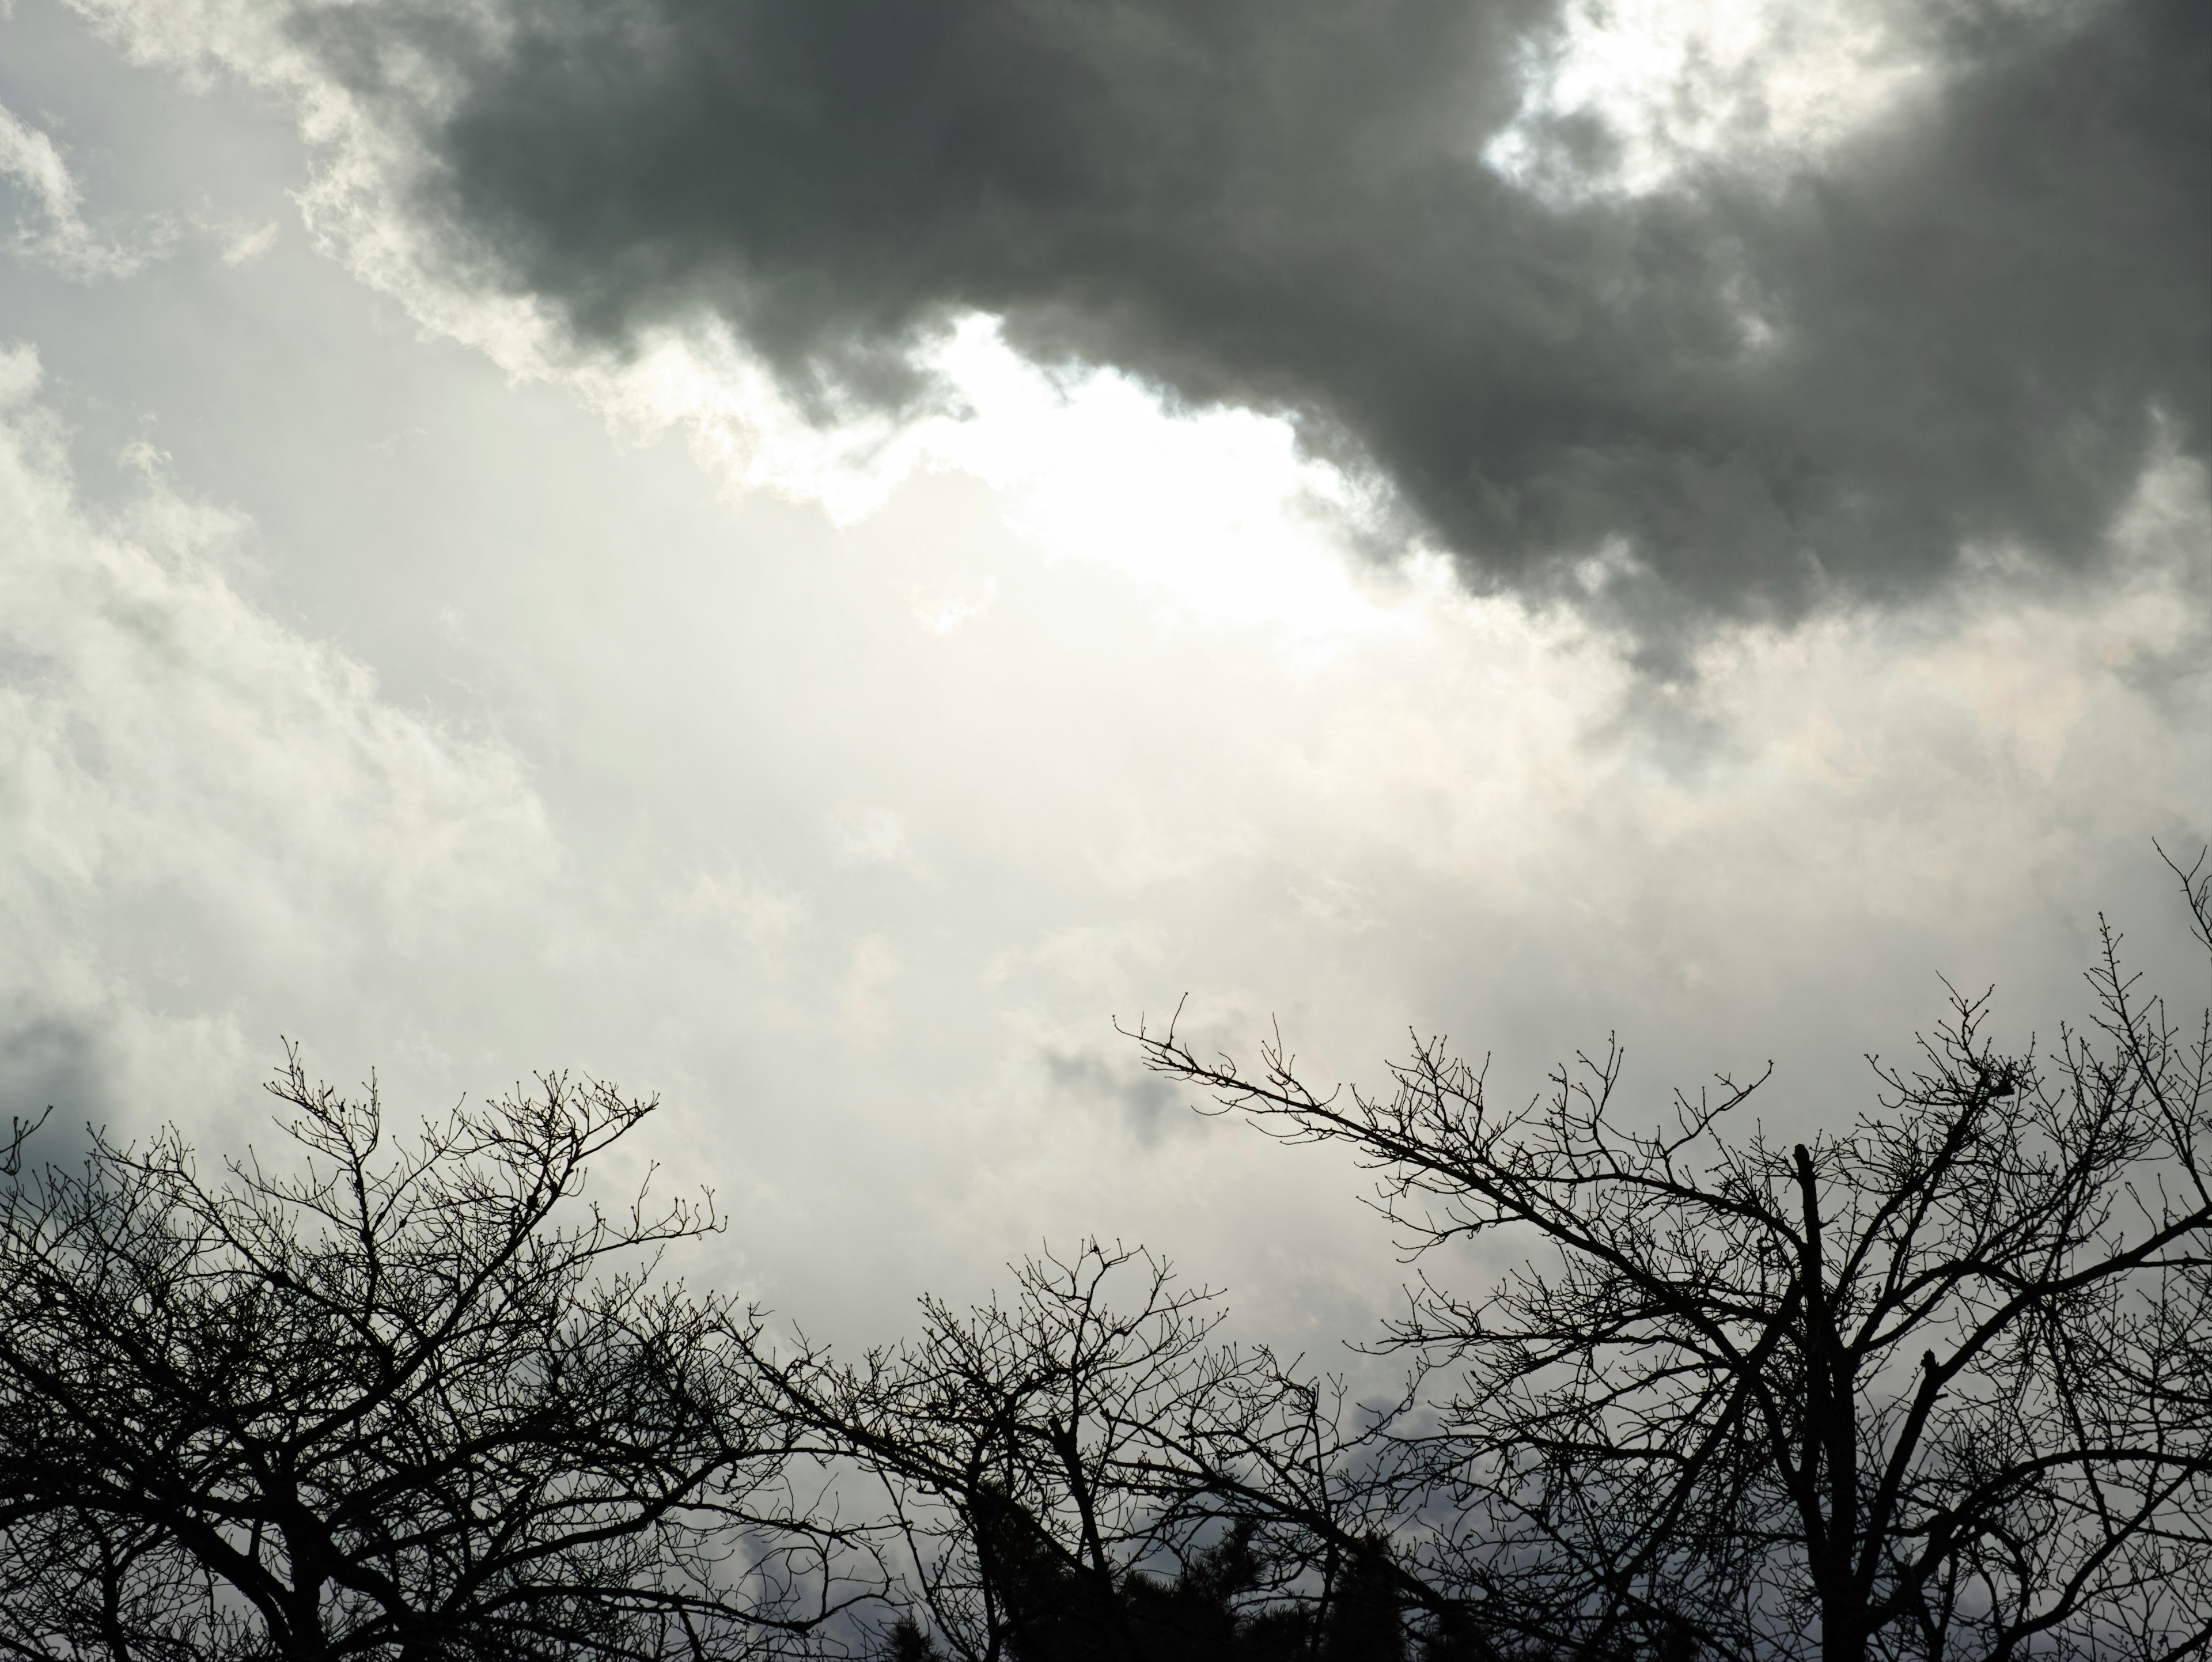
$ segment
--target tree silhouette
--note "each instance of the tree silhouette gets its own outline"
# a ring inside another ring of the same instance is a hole
[[[1849,1131],[1784,1148],[1729,1130],[1765,1076],[1674,1103],[1668,1123],[1645,1132],[1622,1124],[1618,1047],[1556,1074],[1549,1096],[1501,1111],[1479,1070],[1419,1040],[1387,1098],[1310,1089],[1277,1040],[1257,1075],[1193,1055],[1173,1033],[1136,1035],[1152,1065],[1291,1141],[1345,1145],[1380,1174],[1379,1204],[1418,1251],[1496,1233],[1531,1255],[1492,1293],[1464,1294],[1424,1276],[1384,1341],[1446,1386],[1428,1428],[1393,1431],[1419,1502],[1399,1519],[1401,1558],[1481,1626],[1481,1643],[1577,1655],[1713,1655],[1751,1661],[2202,1656],[2212,1634],[2212,1011],[2183,1029],[2124,966],[2109,928],[2091,980],[2096,1019],[2044,1050],[2001,1050],[1989,1037],[1985,1000],[1961,998],[1909,1068],[1875,1062],[1879,1105]],[[2212,950],[2212,874],[2179,873],[2197,937]]]
[[[1011,1294],[967,1311],[925,1297],[919,1336],[849,1362],[772,1342],[757,1312],[659,1279],[659,1253],[720,1227],[709,1197],[602,1211],[583,1197],[586,1168],[654,1107],[566,1077],[392,1139],[379,1104],[310,1084],[294,1051],[274,1083],[296,1153],[205,1178],[174,1130],[136,1150],[95,1135],[82,1171],[22,1172],[23,1124],[0,1159],[0,1656],[33,1662],[665,1661],[860,1654],[904,1662],[2006,1662],[2076,1657],[2174,1662],[2212,1647],[2212,1009],[2185,1030],[2128,970],[2106,931],[2089,1026],[2011,1050],[1991,1039],[1985,999],[1961,998],[1909,1067],[1875,1061],[1877,1105],[1850,1129],[1786,1145],[1734,1129],[1765,1077],[1674,1102],[1655,1129],[1626,1123],[1618,1047],[1559,1070],[1534,1102],[1500,1111],[1480,1070],[1422,1041],[1383,1097],[1309,1089],[1278,1041],[1255,1075],[1139,1031],[1147,1061],[1286,1140],[1346,1146],[1379,1173],[1379,1204],[1420,1253],[1471,1237],[1508,1240],[1525,1261],[1486,1293],[1422,1276],[1379,1344],[1412,1364],[1402,1397],[1364,1405],[1294,1361],[1220,1342],[1221,1301],[1145,1252],[1092,1242],[1018,1266]],[[2212,874],[2179,874],[2199,941],[2212,953]]]
[[[1407,1643],[1396,1577],[1384,1568],[1381,1543],[1334,1584],[1334,1598],[1318,1601],[1285,1597],[1273,1588],[1250,1545],[1254,1528],[1247,1522],[1189,1556],[1172,1579],[1136,1570],[1117,1579],[1106,1611],[1073,1586],[1066,1568],[1040,1553],[1000,1560],[1009,1604],[1034,1612],[1031,1620],[1008,1629],[1000,1653],[1012,1662],[1090,1662],[1090,1659],[1133,1656],[1146,1662],[1404,1662]],[[911,1616],[902,1619],[887,1637],[883,1662],[940,1662],[943,1655]]]
[[[1018,1267],[1013,1296],[964,1312],[926,1298],[921,1336],[841,1368],[811,1351],[792,1363],[762,1355],[760,1373],[779,1383],[781,1411],[848,1452],[880,1484],[936,1641],[964,1662],[1168,1662],[1188,1656],[1366,1659],[1352,1626],[1326,1627],[1352,1572],[1388,1557],[1369,1528],[1381,1489],[1354,1473],[1363,1431],[1346,1431],[1340,1386],[1299,1376],[1264,1348],[1240,1349],[1213,1340],[1223,1313],[1216,1295],[1178,1282],[1168,1265],[1140,1252],[1091,1241],[1066,1259],[1047,1254]]]
[[[273,1086],[304,1160],[285,1171],[238,1161],[210,1184],[173,1130],[138,1153],[97,1138],[82,1171],[17,1174],[0,1202],[0,1652],[25,1658],[195,1659],[733,1658],[791,1647],[864,1589],[838,1581],[839,1535],[805,1517],[793,1488],[793,1428],[750,1407],[742,1368],[750,1319],[724,1299],[696,1299],[649,1277],[652,1254],[717,1227],[710,1199],[607,1214],[579,1200],[586,1165],[653,1110],[604,1086],[545,1077],[538,1093],[453,1114],[404,1144],[390,1140],[374,1090],[358,1101],[309,1083],[294,1050]]]

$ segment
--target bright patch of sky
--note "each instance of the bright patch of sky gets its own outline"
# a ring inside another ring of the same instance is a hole
[[[1486,143],[1483,160],[1503,175],[1531,188],[1570,198],[1598,191],[1642,194],[1662,189],[1685,170],[1715,162],[1779,176],[1797,168],[1893,110],[1936,73],[1902,8],[1803,5],[1792,0],[1573,0],[1557,33],[1529,45],[1524,70],[1528,91],[1522,115]],[[1579,159],[1560,141],[1563,125],[1593,123],[1610,137],[1614,153],[1595,167]]]

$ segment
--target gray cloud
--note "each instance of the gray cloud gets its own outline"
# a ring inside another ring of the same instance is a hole
[[[1087,1101],[1108,1105],[1125,1117],[1127,1129],[1140,1145],[1152,1148],[1170,1132],[1188,1132],[1195,1123],[1180,1097],[1162,1079],[1143,1068],[1136,1058],[1126,1052],[1106,1055],[1092,1050],[1070,1051],[1047,1047],[1041,1053],[1048,1079],[1056,1090]]]
[[[2088,11],[1959,8],[1935,42],[1943,89],[1782,183],[1708,164],[1657,195],[1549,203],[1495,176],[1477,157],[1521,105],[1515,50],[1552,21],[1538,1],[1401,0],[1352,9],[1320,0],[544,0],[487,29],[402,5],[303,13],[299,33],[357,92],[416,113],[430,157],[417,204],[447,229],[455,261],[486,283],[550,298],[585,337],[609,342],[708,307],[731,319],[816,411],[926,400],[912,346],[965,308],[1000,313],[1025,350],[1128,368],[1189,401],[1233,401],[1292,413],[1310,445],[1372,460],[1479,588],[1556,587],[1576,559],[1610,543],[1631,551],[1613,600],[1644,619],[1799,614],[1826,595],[1890,600],[1926,590],[1973,541],[2013,541],[2062,566],[2088,561],[2160,433],[2200,457],[2211,429],[2212,14],[2195,0],[2118,0]],[[438,63],[434,97],[404,67]],[[1605,133],[1589,125],[1563,139],[1602,149]]]
[[[35,1008],[21,995],[0,1001],[0,1122],[12,1129],[20,1123],[44,1123],[27,1138],[21,1152],[22,1170],[33,1171],[48,1162],[69,1166],[89,1147],[88,1126],[104,1126],[111,1116],[112,1084],[99,1032],[88,1024]]]

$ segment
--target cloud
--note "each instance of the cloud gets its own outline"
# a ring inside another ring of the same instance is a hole
[[[40,1009],[20,994],[0,1009],[0,1114],[8,1119],[11,1135],[16,1125],[38,1123],[52,1111],[52,1115],[33,1149],[29,1164],[56,1158],[52,1148],[62,1132],[105,1122],[111,1096],[98,1031],[85,1023]]]
[[[1916,93],[1925,94],[1937,68],[1905,27],[1912,15],[1895,7],[1860,4],[1815,8],[1765,0],[1566,0],[1553,28],[1532,37],[1524,46],[1528,92],[1513,119],[1483,147],[1484,161],[1516,182],[1567,200],[1609,192],[1644,193],[1675,184],[1683,174],[1718,159],[1780,181],[1791,172],[1820,165],[1837,146]]]
[[[915,590],[908,596],[916,623],[927,632],[941,635],[951,634],[965,625],[988,615],[996,598],[996,583],[987,579],[980,587],[969,593]]]
[[[58,423],[39,402],[40,363],[30,349],[0,350],[0,1090],[27,1104],[43,1093],[73,1122],[235,1103],[274,1050],[277,1030],[241,1033],[239,1006],[258,991],[391,977],[392,964],[447,955],[488,908],[536,899],[560,866],[560,854],[521,765],[502,746],[393,709],[361,663],[292,631],[242,594],[224,568],[240,521],[176,495],[150,452],[144,492],[125,510],[95,515],[76,496]]]
[[[825,826],[828,843],[836,862],[844,865],[904,865],[913,861],[905,819],[897,811],[879,806],[848,810],[830,814]]]
[[[865,1047],[879,1040],[889,1032],[894,1022],[893,1002],[888,995],[902,967],[895,947],[882,935],[872,934],[854,943],[843,984],[842,1009],[849,1041]]]
[[[1651,630],[1676,618],[1795,618],[1825,600],[1924,594],[1979,545],[2016,545],[2045,568],[2091,561],[2164,423],[2181,454],[2202,458],[2212,425],[2212,339],[2202,274],[2212,263],[2212,21],[2194,0],[2117,0],[2087,7],[1963,6],[1900,30],[1890,11],[1864,13],[1881,49],[1762,25],[1723,53],[1686,47],[1650,72],[1732,104],[1713,120],[1661,122],[1642,104],[1541,81],[1545,48],[1574,48],[1577,12],[1416,0],[1351,10],[1318,0],[1134,0],[1077,7],[1044,0],[764,0],[428,7],[396,3],[300,9],[289,38],[416,152],[410,206],[456,281],[550,307],[579,338],[625,348],[702,313],[725,319],[816,418],[934,408],[929,349],[963,317],[986,313],[1038,360],[1115,366],[1181,399],[1282,411],[1318,452],[1373,465],[1474,587],[1564,594]],[[1514,179],[1494,145],[1515,138],[1624,187],[1561,193]],[[1803,113],[1826,94],[1807,64],[1860,61],[1869,85],[1845,131]],[[1606,583],[1571,581],[1603,550],[1615,551]]]
[[[51,137],[0,106],[0,179],[12,180],[27,198],[33,210],[27,223],[20,216],[13,244],[17,253],[74,277],[85,280],[129,275],[145,258],[104,243],[82,219],[82,192]]]
[[[1191,1133],[1204,1123],[1186,1111],[1184,1103],[1164,1080],[1145,1069],[1139,1060],[1125,1050],[1109,1055],[1095,1050],[1065,1051],[1047,1048],[1040,1052],[1046,1076],[1055,1091],[1075,1099],[1103,1105],[1121,1117],[1131,1135],[1144,1148],[1157,1147],[1168,1133]]]
[[[240,233],[226,240],[220,256],[225,265],[234,266],[247,265],[265,255],[275,244],[280,231],[279,224],[272,220],[254,229]]]

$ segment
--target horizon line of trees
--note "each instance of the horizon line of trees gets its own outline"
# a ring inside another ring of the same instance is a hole
[[[2142,984],[2105,928],[2087,1023],[2011,1051],[1990,1037],[1986,999],[1960,997],[1908,1064],[1873,1060],[1876,1102],[1853,1126],[1784,1147],[1740,1124],[1765,1075],[1674,1099],[1656,1126],[1626,1121],[1619,1047],[1575,1058],[1532,1102],[1495,1102],[1481,1070],[1422,1040],[1379,1094],[1309,1085],[1278,1040],[1249,1068],[1141,1026],[1127,1034],[1148,1066],[1285,1141],[1344,1148],[1376,1175],[1376,1203],[1422,1263],[1401,1316],[1361,1345],[1402,1365],[1401,1391],[1356,1400],[1342,1379],[1223,1336],[1223,1303],[1142,1251],[1092,1241],[1018,1265],[1006,1294],[964,1311],[925,1297],[919,1336],[853,1358],[771,1332],[762,1311],[664,1275],[664,1254],[725,1225],[710,1196],[602,1207],[582,1192],[589,1165],[657,1105],[566,1075],[396,1136],[373,1086],[356,1098],[311,1081],[295,1047],[270,1085],[298,1157],[277,1168],[249,1155],[207,1172],[173,1127],[137,1148],[95,1135],[80,1169],[32,1165],[22,1118],[0,1157],[0,1656],[30,1662],[507,1662],[829,1657],[921,1662],[2004,1662],[2074,1657],[2172,1662],[2212,1653],[2212,1007],[2186,1014]],[[1495,1235],[1523,1260],[1492,1286],[1455,1286],[1437,1248]],[[2212,955],[2212,870],[2175,870],[2197,940]]]

